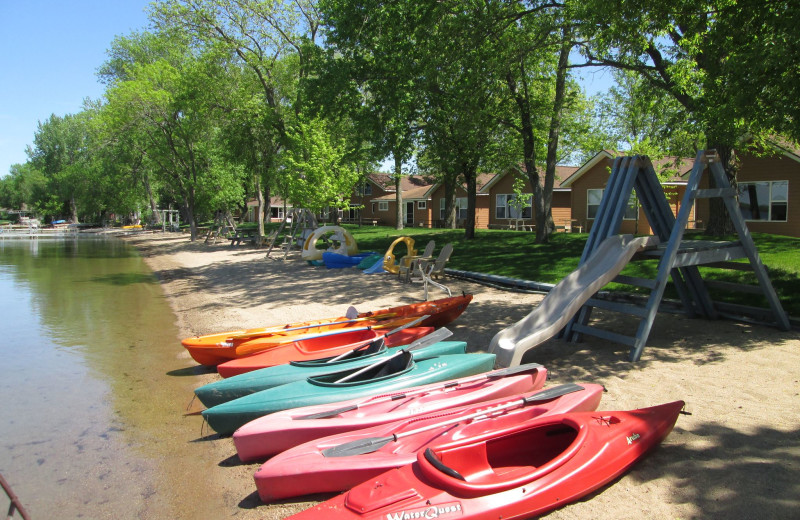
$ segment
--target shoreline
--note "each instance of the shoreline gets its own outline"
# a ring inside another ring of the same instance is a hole
[[[655,451],[623,477],[582,500],[545,515],[547,519],[694,518],[712,517],[734,519],[793,517],[800,508],[800,414],[794,409],[800,400],[800,333],[726,321],[706,321],[662,313],[658,315],[640,363],[627,362],[627,347],[591,338],[576,344],[554,339],[531,351],[525,360],[543,364],[549,371],[548,386],[569,382],[601,383],[607,388],[599,409],[606,410],[638,408],[683,399],[690,415],[681,416],[671,435]],[[234,329],[271,325],[343,314],[351,304],[361,312],[423,300],[422,284],[403,284],[391,275],[366,275],[355,269],[328,269],[306,265],[295,252],[286,261],[266,259],[264,249],[234,248],[225,243],[206,244],[179,233],[146,233],[121,236],[138,251],[159,280],[182,337]],[[210,474],[196,477],[211,479],[221,492],[215,497],[191,497],[238,518],[284,518],[330,496],[313,496],[266,505],[258,501],[252,476],[260,464],[239,463],[231,438],[207,434],[194,451],[214,464]],[[448,326],[455,340],[467,341],[469,352],[484,351],[495,333],[527,315],[543,299],[541,294],[508,292],[461,280],[446,279],[452,293],[471,292],[475,298],[461,317]],[[196,365],[181,345],[168,345],[176,353],[176,365],[168,370],[191,370],[194,388],[220,378],[215,372]],[[187,428],[200,432],[201,419],[187,418]],[[447,295],[432,287],[431,300]],[[613,323],[622,331],[630,324]],[[608,319],[596,310],[594,319]]]

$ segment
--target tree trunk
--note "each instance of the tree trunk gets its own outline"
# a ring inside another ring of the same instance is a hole
[[[263,217],[265,224],[271,223],[271,190],[268,186],[264,188],[264,194],[265,204],[264,208]]]
[[[554,231],[554,223],[552,217],[552,198],[557,160],[558,145],[565,91],[568,61],[571,48],[571,39],[567,29],[562,29],[562,42],[556,76],[556,81],[553,108],[549,132],[546,161],[546,167],[544,185],[541,195],[541,214],[537,214],[536,244],[548,242],[550,234]]]
[[[194,187],[190,188],[184,204],[185,209],[190,228],[190,239],[192,242],[196,241],[198,233],[197,224],[195,219],[194,208]]]
[[[722,236],[734,233],[735,229],[722,200],[718,198],[709,199],[709,221],[706,229],[708,234],[715,236]],[[736,180],[739,164],[734,150],[731,146],[717,143],[708,147],[716,150],[727,177],[732,186],[736,187]],[[712,177],[708,175],[711,189],[717,187],[714,182]]]
[[[265,235],[264,228],[264,214],[265,198],[261,188],[261,182],[260,175],[256,175],[254,180],[256,197],[258,205],[257,208],[257,226],[258,240],[260,243]]]
[[[521,124],[520,130],[523,146],[523,162],[527,178],[533,192],[533,211],[536,227],[536,242],[546,242],[549,231],[547,226],[548,214],[544,206],[543,193],[536,163],[536,141],[533,128],[531,108],[526,84],[524,80],[526,72],[524,62],[520,62],[520,73],[523,80],[523,87],[521,92],[518,88],[516,80],[510,71],[507,76],[507,82],[510,91],[517,105]]]
[[[456,191],[455,184],[456,184],[453,180],[445,179],[444,192],[445,190],[445,217],[444,228],[449,229],[456,229],[456,220],[455,195]]]
[[[71,196],[69,201],[71,216],[71,222],[74,223],[79,223],[77,211],[77,207],[74,196],[75,195]]]
[[[465,239],[469,240],[475,238],[475,220],[477,193],[476,183],[477,171],[473,168],[466,168],[469,170],[464,172],[464,176],[467,184],[467,203],[468,207],[467,216],[465,227]]]
[[[158,210],[153,194],[152,189],[147,171],[144,171],[142,177],[143,184],[145,188],[149,203],[151,211],[154,216],[154,220],[155,224],[159,225],[162,223],[161,214]]]
[[[395,154],[395,166],[394,170],[396,194],[396,215],[397,221],[396,230],[404,230],[403,207],[403,197],[401,188],[402,166],[402,160]]]

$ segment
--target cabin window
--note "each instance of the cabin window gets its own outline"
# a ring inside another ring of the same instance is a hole
[[[467,197],[460,197],[455,199],[456,211],[456,219],[467,219]],[[446,202],[445,198],[440,198],[440,220],[446,220]]]
[[[426,201],[418,201],[417,204],[417,209],[421,210],[425,210],[427,207]]]
[[[786,222],[788,211],[788,181],[764,181],[760,182],[743,182],[738,184],[739,206],[745,219],[751,221],[771,221]]]
[[[496,194],[496,219],[530,219],[532,216],[532,195],[527,196],[526,205],[520,210],[513,205],[515,194]]]
[[[456,200],[456,218],[459,220],[465,220],[467,217],[467,197],[457,197]]]
[[[597,215],[604,190],[602,189],[587,189],[587,219],[595,219]],[[637,220],[638,216],[638,204],[635,194],[632,193],[625,211],[623,218],[625,220]]]
[[[378,211],[387,211],[389,210],[389,206],[388,201],[379,201],[378,206]]]

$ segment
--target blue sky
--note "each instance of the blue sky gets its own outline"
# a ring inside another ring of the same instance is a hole
[[[31,143],[39,121],[44,121],[53,113],[60,116],[80,112],[85,98],[99,99],[103,92],[103,86],[97,80],[95,72],[106,59],[106,52],[115,36],[128,34],[146,27],[147,19],[145,10],[150,0],[0,0],[0,18],[3,22],[0,32],[0,176],[7,175],[11,164],[27,162],[25,147]]]
[[[106,60],[106,51],[115,37],[147,28],[148,21],[145,11],[150,0],[0,0],[0,19],[4,22],[0,34],[0,176],[6,176],[12,164],[27,162],[26,147],[31,144],[39,121],[45,121],[52,113],[61,116],[80,112],[85,98],[98,99],[103,95],[104,86],[97,81],[96,70]],[[591,72],[582,70],[578,73],[585,78],[583,83],[590,93],[606,87],[610,80],[610,72]]]

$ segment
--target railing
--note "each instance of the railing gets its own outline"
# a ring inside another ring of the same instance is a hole
[[[10,486],[0,473],[0,485],[3,489],[10,500],[7,516],[7,520],[9,520],[14,516],[15,512],[18,512],[23,520],[30,520],[30,518],[17,497],[10,488]]]

